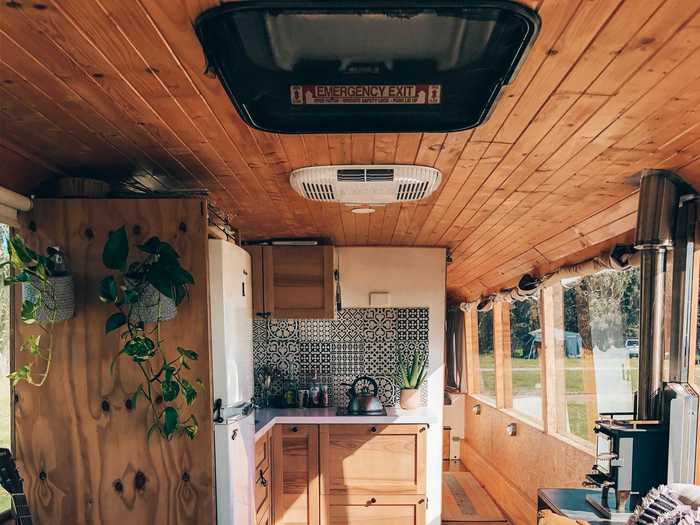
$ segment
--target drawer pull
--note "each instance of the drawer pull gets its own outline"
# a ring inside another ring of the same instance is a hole
[[[373,427],[375,426],[371,427],[371,431],[372,433],[376,433],[377,431],[377,427]]]
[[[259,476],[260,476],[259,480],[259,484],[263,487],[267,487],[268,483],[268,482],[264,476],[263,470],[261,469],[260,468],[260,472]]]
[[[376,498],[374,498],[374,497],[370,499],[370,503],[374,504],[377,501]]]
[[[295,426],[291,428],[291,431],[295,433],[299,431],[299,428]]]

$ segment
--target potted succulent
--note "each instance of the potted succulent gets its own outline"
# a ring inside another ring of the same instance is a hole
[[[414,409],[419,407],[420,403],[420,396],[419,389],[426,377],[428,364],[427,355],[422,355],[416,351],[410,361],[400,355],[394,381],[401,390],[400,397],[400,407],[403,409]]]
[[[128,262],[129,249],[126,229],[122,227],[110,232],[102,256],[104,266],[114,271],[100,282],[99,297],[101,301],[112,305],[117,310],[106,319],[105,334],[121,328],[121,348],[112,363],[112,370],[119,356],[128,357],[143,377],[143,381],[130,396],[132,410],[140,396],[149,404],[150,425],[147,436],[156,433],[169,440],[176,436],[186,436],[193,440],[198,431],[198,423],[194,414],[184,415],[183,410],[193,404],[197,397],[196,385],[202,382],[198,379],[192,381],[186,377],[192,362],[198,360],[198,353],[176,345],[176,352],[166,352],[160,328],[161,322],[175,317],[176,308],[187,295],[187,290],[194,282],[191,274],[180,265],[179,256],[171,245],[154,236],[136,247],[141,256],[140,260]]]
[[[27,246],[21,236],[14,235],[7,238],[7,251],[10,259],[3,262],[0,267],[10,266],[14,271],[14,275],[4,278],[4,285],[20,284],[22,290],[21,319],[26,324],[37,326],[42,332],[28,337],[19,347],[20,352],[28,351],[31,356],[31,361],[19,367],[7,376],[12,380],[13,386],[23,381],[34,386],[42,386],[46,381],[51,367],[54,330],[55,323],[73,318],[75,308],[73,279],[67,269],[62,251],[57,247],[49,247],[46,256],[39,254]]]

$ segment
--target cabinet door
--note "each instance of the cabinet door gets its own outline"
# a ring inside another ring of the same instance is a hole
[[[320,433],[321,493],[332,495],[353,494],[425,494],[426,438],[426,425],[321,425]]]
[[[272,462],[273,482],[272,511],[274,525],[318,525],[320,512],[318,472],[318,425],[276,425],[273,429],[273,451]]]
[[[259,246],[245,246],[244,249],[251,255],[251,269],[252,273],[251,277],[252,295],[253,311],[255,316],[265,318],[266,312],[264,301],[264,274],[263,247]]]
[[[426,520],[426,501],[424,496],[418,495],[378,495],[329,496],[324,494],[321,525],[424,525]]]
[[[334,251],[332,246],[274,246],[263,248],[264,270],[264,294],[265,310],[271,313],[274,318],[286,319],[290,318],[303,319],[329,319],[334,317],[334,274],[333,257]]]

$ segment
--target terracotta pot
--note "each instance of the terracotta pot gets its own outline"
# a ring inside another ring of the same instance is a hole
[[[403,409],[410,410],[418,408],[420,404],[420,393],[418,389],[402,389],[400,395],[400,407]]]

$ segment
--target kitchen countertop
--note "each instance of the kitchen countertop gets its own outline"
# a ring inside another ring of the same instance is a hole
[[[404,410],[394,407],[387,408],[387,416],[336,416],[336,407],[328,408],[280,409],[256,409],[255,414],[255,438],[257,439],[262,436],[276,424],[365,424],[369,423],[390,424],[424,424],[437,423],[440,419],[426,408],[420,408],[413,410]]]

